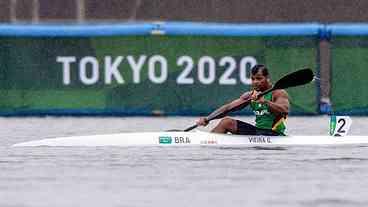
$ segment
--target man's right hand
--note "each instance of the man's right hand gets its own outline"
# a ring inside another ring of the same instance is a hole
[[[202,117],[195,123],[199,126],[207,126],[209,122],[205,117]]]

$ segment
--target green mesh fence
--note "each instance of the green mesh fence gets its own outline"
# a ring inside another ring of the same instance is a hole
[[[368,113],[368,86],[366,78],[368,74],[368,37],[351,36],[347,37],[334,37],[331,42],[332,48],[332,67],[331,78],[332,82],[331,93],[331,98],[333,105],[334,112],[341,114],[352,114],[359,115]]]
[[[0,113],[4,115],[31,114],[103,114],[148,115],[157,113],[187,115],[206,114],[225,103],[240,96],[244,92],[250,89],[250,67],[257,63],[266,64],[269,68],[274,81],[288,73],[304,67],[309,67],[317,71],[318,67],[318,41],[312,37],[296,36],[252,37],[168,36],[122,36],[120,37],[100,37],[86,38],[58,37],[48,38],[34,37],[0,38],[0,59],[1,63],[0,74]],[[316,114],[318,106],[318,87],[315,83],[287,90],[290,96],[292,113],[301,114]],[[336,57],[334,64],[339,68],[336,72],[344,74],[364,75],[363,48],[352,47],[351,55],[362,49],[362,55],[357,57],[352,55],[350,60],[340,60]],[[334,92],[333,97],[338,109],[361,105],[366,96],[355,96],[334,82],[334,90],[354,98],[352,102],[341,102]],[[344,75],[339,75],[339,81],[343,81],[345,85],[352,81],[344,79]],[[245,109],[239,114],[250,114],[249,110]],[[338,46],[334,53],[339,57]]]

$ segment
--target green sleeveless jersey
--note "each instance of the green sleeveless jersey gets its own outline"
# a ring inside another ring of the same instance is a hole
[[[282,116],[277,116],[271,112],[268,105],[267,104],[263,104],[252,101],[250,104],[251,107],[256,116],[256,127],[259,128],[266,129],[270,129],[280,134],[284,134],[286,128],[285,121],[286,117]],[[269,93],[264,96],[264,100],[272,101],[272,93]]]

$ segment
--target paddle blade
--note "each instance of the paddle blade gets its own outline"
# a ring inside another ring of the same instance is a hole
[[[313,71],[311,69],[307,68],[306,69],[302,69],[295,72],[289,74],[285,76],[275,83],[273,90],[280,89],[285,89],[291,87],[302,85],[306,84],[312,81],[314,77]]]

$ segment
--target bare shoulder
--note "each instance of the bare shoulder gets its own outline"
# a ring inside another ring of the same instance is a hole
[[[286,90],[282,89],[277,89],[279,90],[276,90],[272,92],[272,96],[276,99],[276,98],[280,98],[281,97],[289,99],[288,98],[288,92],[287,94]]]

